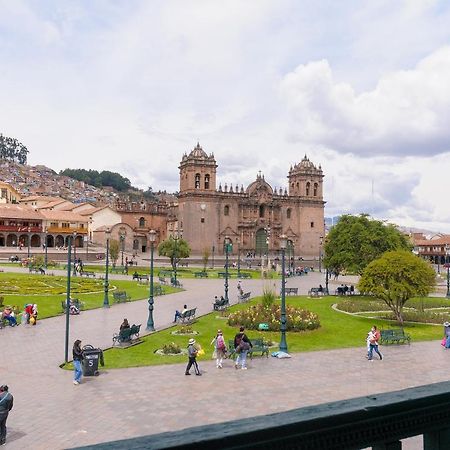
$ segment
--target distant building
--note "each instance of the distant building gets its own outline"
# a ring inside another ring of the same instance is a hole
[[[9,184],[4,182],[0,181],[0,204],[13,203],[18,203],[21,197],[21,196],[17,190]]]

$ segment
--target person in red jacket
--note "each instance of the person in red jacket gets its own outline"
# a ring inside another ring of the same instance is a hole
[[[383,357],[378,348],[378,343],[381,337],[381,335],[379,331],[375,325],[374,325],[369,333],[368,339],[369,341],[369,347],[368,360],[372,360],[373,356],[373,351],[374,351],[379,355],[379,359],[382,361]]]

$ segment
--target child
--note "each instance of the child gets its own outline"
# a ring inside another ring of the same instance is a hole
[[[224,338],[221,330],[219,329],[216,336],[215,336],[211,342],[212,345],[213,343],[215,347],[216,361],[216,367],[222,369],[223,358],[225,357],[226,351],[226,347]]]
[[[190,375],[190,369],[193,364],[195,372],[196,376],[201,376],[201,375],[196,359],[198,352],[197,348],[195,346],[195,339],[191,338],[188,343],[188,356],[189,360],[188,364],[186,368],[185,375]]]

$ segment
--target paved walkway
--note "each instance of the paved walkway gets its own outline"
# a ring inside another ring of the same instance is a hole
[[[367,362],[364,348],[296,354],[289,360],[255,358],[247,371],[236,371],[228,360],[223,370],[216,370],[213,361],[201,362],[202,377],[184,377],[184,364],[104,371],[99,377],[86,378],[81,386],[72,385],[72,373],[57,368],[64,356],[64,317],[58,317],[39,321],[37,327],[23,326],[1,330],[0,383],[8,383],[15,398],[15,406],[8,420],[9,432],[8,449],[58,449],[167,431],[286,410],[298,407],[447,380],[450,367],[450,357],[436,341],[383,349],[386,360]],[[132,322],[145,324],[147,317],[147,301],[139,301],[86,312],[71,318],[70,344],[76,337],[95,346],[108,347],[113,333],[125,316]],[[170,326],[174,309],[186,304],[196,306],[201,314],[210,312],[212,299],[223,291],[223,280],[183,280],[186,291],[155,298],[155,324],[158,329]],[[289,280],[289,286],[298,287],[301,294],[323,281],[318,272]],[[243,280],[244,290],[256,295],[262,291],[263,283],[258,280]],[[235,300],[237,280],[230,281],[230,299]]]

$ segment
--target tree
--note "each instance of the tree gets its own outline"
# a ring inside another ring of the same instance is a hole
[[[158,247],[158,252],[160,256],[165,256],[170,258],[170,262],[172,266],[173,270],[175,270],[175,266],[181,258],[186,258],[190,256],[191,249],[186,241],[181,238],[177,240],[170,236],[169,238],[161,242]]]
[[[118,259],[119,251],[119,241],[118,241],[114,239],[110,239],[109,246],[109,253],[111,258],[113,262],[113,267],[115,267]]]
[[[404,304],[412,297],[421,296],[427,296],[432,290],[435,284],[435,274],[430,264],[408,251],[400,250],[402,251],[393,251],[384,253],[381,257],[371,262],[365,269],[358,284],[358,289],[362,292],[372,295],[384,301],[393,312],[399,323],[403,325],[403,318],[402,313]]]
[[[209,259],[210,253],[209,248],[205,247],[203,250],[202,256],[203,270],[205,273],[206,271]]]
[[[338,274],[344,270],[354,273],[361,274],[367,265],[387,251],[396,250],[411,250],[411,246],[407,237],[403,234],[392,224],[386,224],[380,221],[371,219],[366,215],[355,216],[349,215],[343,215],[337,225],[332,228],[327,236],[324,249],[325,253],[324,263],[326,268],[331,271]]]
[[[12,161],[16,161],[20,164],[24,165],[27,161],[27,155],[29,152],[26,146],[19,142],[17,139],[4,136],[0,133],[0,159],[6,159]]]

